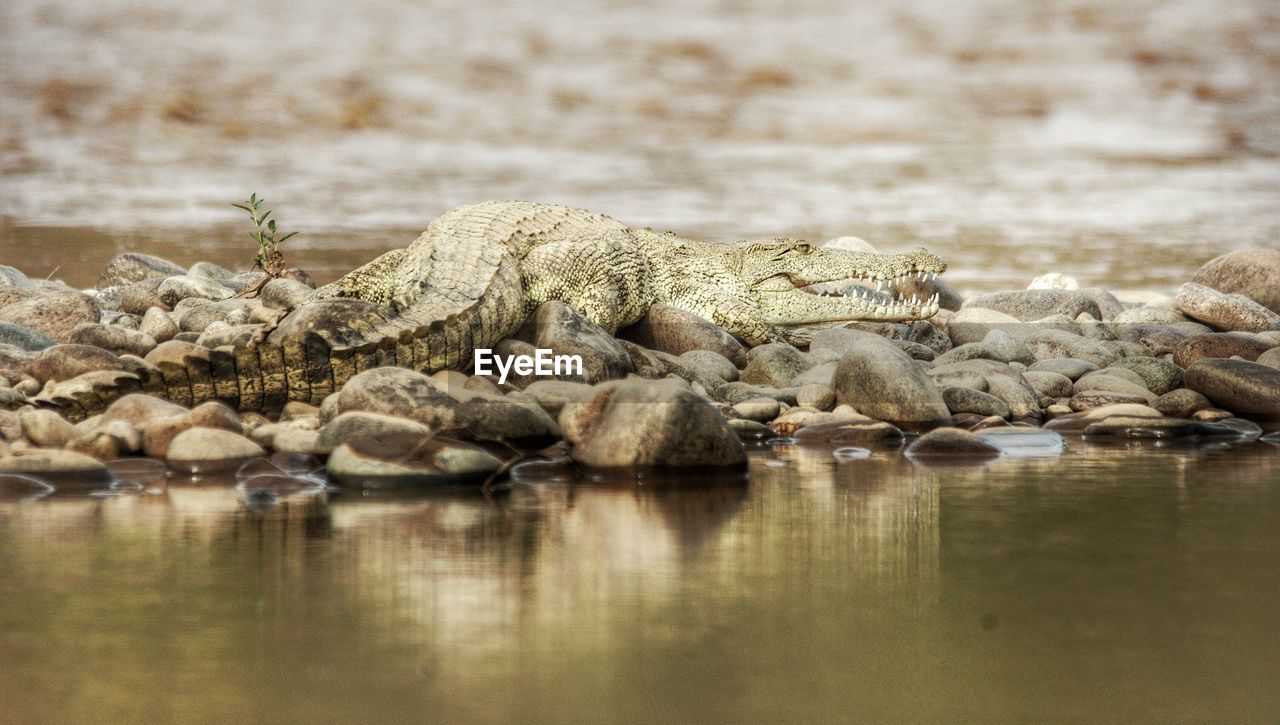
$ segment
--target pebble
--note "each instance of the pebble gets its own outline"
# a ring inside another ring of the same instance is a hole
[[[973,306],[965,306],[951,317],[945,325],[945,331],[954,346],[958,346],[966,343],[982,341],[994,329],[1000,329],[1007,332],[1022,325],[1022,321],[1011,315],[994,310]]]
[[[172,339],[181,331],[168,312],[159,307],[150,307],[143,314],[139,327],[139,331],[149,336],[158,343],[162,343]]]
[[[1070,397],[1074,392],[1072,380],[1065,375],[1047,370],[1029,370],[1022,373],[1023,378],[1032,386],[1039,395],[1056,398]]]
[[[803,444],[851,444],[866,445],[874,443],[900,443],[904,437],[903,432],[897,427],[885,422],[874,420],[863,416],[859,418],[810,424],[800,428],[794,432],[794,437],[797,442]]]
[[[0,321],[0,345],[9,345],[28,352],[37,352],[57,344],[54,340],[42,333],[29,327],[9,322]]]
[[[262,288],[259,295],[259,300],[265,307],[273,309],[293,309],[311,297],[314,292],[312,288],[301,282],[290,278],[276,278],[267,282]]]
[[[1007,375],[994,374],[987,377],[988,393],[1004,402],[1008,406],[1010,417],[1015,420],[1038,420],[1043,417],[1038,394],[1033,387],[1022,379],[1020,374]],[[990,414],[997,414],[994,410]]]
[[[769,426],[759,422],[742,418],[734,418],[727,421],[729,427],[744,441],[758,441],[772,438],[777,435]]]
[[[1271,345],[1248,335],[1231,333],[1209,333],[1190,337],[1181,341],[1173,350],[1173,362],[1184,369],[1201,358],[1220,358],[1239,357],[1253,362],[1262,354],[1271,349]]]
[[[945,427],[933,430],[925,434],[911,444],[906,450],[906,456],[914,461],[928,461],[938,459],[961,461],[965,460],[977,462],[998,458],[1001,454],[1000,448],[984,440],[981,436],[958,428]]]
[[[1122,356],[1108,348],[1104,343],[1087,339],[1061,330],[1051,329],[1035,329],[1021,339],[1038,362],[1064,357],[1088,362],[1098,367],[1107,367]]]
[[[502,468],[503,461],[492,454],[472,444],[443,437],[429,438],[412,434],[388,432],[380,435],[361,437],[342,444],[335,449],[326,462],[327,473],[336,483],[372,489],[432,487],[479,484]]]
[[[1154,439],[1177,438],[1195,435],[1197,430],[1196,424],[1186,420],[1167,418],[1133,417],[1114,416],[1089,425],[1083,431],[1083,436],[1106,436],[1135,439],[1149,438]]]
[[[1113,393],[1143,400],[1149,404],[1159,397],[1143,386],[1117,376],[1100,373],[1095,373],[1084,377],[1077,381],[1074,386],[1074,395],[1083,395],[1091,393]]]
[[[156,339],[138,331],[126,329],[120,326],[94,323],[85,323],[77,326],[70,332],[68,343],[97,347],[119,355],[130,354],[140,357],[144,356],[157,345]]]
[[[31,443],[40,448],[61,448],[77,435],[76,428],[54,411],[28,408],[19,412],[19,417],[22,433]]]
[[[120,285],[126,285],[149,279],[182,275],[186,273],[183,268],[165,259],[141,253],[123,253],[112,258],[100,274],[95,284],[98,289]]]
[[[38,477],[47,477],[58,482],[59,485],[92,485],[108,483],[113,479],[111,473],[101,461],[81,453],[63,450],[41,450],[29,449],[4,457],[0,457],[0,474],[28,474]]]
[[[1197,283],[1185,283],[1179,289],[1177,300],[1178,308],[1188,316],[1220,330],[1257,332],[1280,329],[1280,313],[1275,312],[1243,295],[1224,293]]]
[[[730,413],[738,417],[764,423],[772,420],[780,413],[781,405],[778,400],[768,397],[759,397],[746,400],[731,406]]]
[[[885,341],[866,337],[848,346],[838,364],[832,383],[839,404],[847,404],[866,415],[912,431],[921,431],[947,424],[950,420],[950,413],[939,389],[921,367],[904,353]]]
[[[1271,417],[1280,417],[1280,369],[1243,360],[1227,359],[1201,359],[1190,365],[1184,375],[1184,383],[1187,387],[1200,393],[1216,405],[1238,414],[1247,414]]]
[[[1275,368],[1280,369],[1280,346],[1277,346],[1259,355],[1255,362]]]
[[[592,397],[587,400],[566,405],[560,416],[564,437],[572,446],[571,456],[581,464],[599,468],[639,467],[685,468],[744,468],[746,463],[745,452],[738,437],[715,408],[684,386],[669,382],[650,382],[618,381],[597,386]]]
[[[961,310],[972,307],[992,310],[1006,314],[1025,322],[1040,320],[1051,315],[1060,314],[1072,319],[1085,312],[1095,319],[1101,319],[1101,313],[1096,302],[1086,293],[1070,289],[1030,289],[1021,291],[1004,291],[967,298]]]
[[[1220,256],[1207,263],[1196,272],[1191,281],[1225,293],[1240,294],[1280,314],[1280,249],[1255,248],[1234,251]]]
[[[810,383],[799,386],[796,393],[796,401],[797,405],[823,411],[829,411],[835,407],[836,401],[835,391],[830,386],[816,383]]]
[[[579,355],[583,363],[581,375],[561,375],[560,379],[591,384],[624,377],[634,370],[630,356],[625,348],[607,332],[578,313],[564,302],[552,301],[541,304],[513,337],[530,344],[535,348],[551,350],[553,355]]]
[[[68,342],[73,329],[83,323],[98,323],[101,309],[94,299],[77,291],[66,291],[40,295],[10,304],[0,309],[0,322],[7,322],[26,327],[36,331],[56,342]]]
[[[679,359],[687,366],[705,377],[715,377],[728,382],[738,381],[740,373],[738,369],[730,359],[718,352],[707,350],[689,350],[679,354]]]
[[[265,450],[252,440],[231,431],[218,428],[192,427],[176,435],[168,446],[165,456],[166,462],[173,470],[196,475],[234,470],[247,460],[266,454]]]
[[[1135,373],[1141,380],[1146,389],[1157,395],[1162,395],[1182,385],[1183,371],[1181,367],[1165,359],[1148,356],[1136,356],[1120,359],[1106,370],[1114,370],[1118,368]]]
[[[688,351],[710,351],[721,355],[737,368],[745,366],[747,362],[747,349],[726,330],[695,314],[663,303],[653,305],[637,323],[620,332],[620,336],[645,347],[682,357]]]
[[[778,342],[760,345],[753,348],[747,353],[747,363],[739,378],[741,382],[758,385],[769,385],[780,388],[790,386],[792,379],[814,366],[803,353],[789,343]]]
[[[113,371],[122,369],[122,363],[118,356],[106,350],[86,345],[74,344],[63,344],[48,348],[40,353],[29,367],[28,372],[40,382],[69,380],[86,373],[96,371]]]
[[[1151,407],[1168,417],[1175,418],[1189,418],[1197,412],[1212,407],[1210,401],[1203,395],[1195,391],[1185,388],[1177,388],[1163,394],[1151,403]]]
[[[317,449],[323,452],[330,452],[343,444],[361,437],[374,437],[392,434],[399,434],[423,437],[430,433],[430,428],[418,422],[399,417],[366,412],[354,411],[339,414],[321,428],[317,440]]]
[[[942,396],[948,408],[953,414],[960,413],[971,413],[985,417],[990,416],[996,416],[1002,418],[1010,418],[1010,408],[1004,401],[993,395],[962,387],[949,387],[942,390]]]

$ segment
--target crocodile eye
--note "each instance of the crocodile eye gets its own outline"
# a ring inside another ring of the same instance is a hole
[[[812,246],[809,243],[801,241],[796,243],[793,248],[797,252],[805,255],[810,254],[813,250]]]
[[[336,294],[337,297],[341,298],[346,297],[346,291],[344,290],[338,290]]]

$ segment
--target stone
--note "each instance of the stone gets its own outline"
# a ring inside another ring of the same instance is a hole
[[[1141,385],[1112,375],[1094,373],[1075,382],[1073,395],[1079,395],[1091,393],[1114,393],[1143,400],[1149,404],[1159,397]]]
[[[1178,308],[1188,316],[1220,330],[1257,332],[1280,329],[1280,314],[1247,297],[1237,294],[1227,294],[1205,286],[1193,283],[1185,283],[1179,289],[1177,297]]]
[[[1267,343],[1244,334],[1222,333],[1209,333],[1186,338],[1176,346],[1173,352],[1173,362],[1185,369],[1198,360],[1204,358],[1226,358],[1237,356],[1252,362],[1272,347]]]
[[[32,329],[57,342],[68,342],[72,330],[80,323],[98,322],[100,311],[98,304],[90,297],[77,291],[67,291],[40,295],[0,308],[0,322],[8,322]]]
[[[715,398],[731,405],[750,399],[758,397],[770,397],[787,404],[792,405],[796,403],[795,396],[799,388],[793,387],[779,389],[771,386],[757,386],[739,382],[725,384],[718,387],[712,392]]]
[[[783,342],[762,344],[753,348],[747,353],[747,363],[739,378],[743,383],[770,385],[777,387],[787,387],[796,376],[814,366],[796,347]]]
[[[816,383],[812,383],[799,386],[796,395],[797,406],[810,407],[822,411],[828,411],[835,407],[836,401],[835,391],[830,386]]]
[[[144,356],[157,345],[156,341],[146,334],[116,326],[111,326],[94,323],[84,323],[76,326],[71,332],[68,339],[71,344],[87,345],[103,349],[116,354],[131,354],[140,357]]]
[[[832,383],[839,403],[849,405],[864,414],[911,431],[927,430],[950,422],[950,413],[939,389],[919,365],[887,341],[869,337],[850,344],[839,361]]]
[[[1280,369],[1242,360],[1210,358],[1198,360],[1187,368],[1184,375],[1185,386],[1202,394],[1216,405],[1243,416],[1280,417]]]
[[[997,311],[967,304],[950,318],[945,325],[945,331],[954,346],[972,342],[980,342],[994,329],[1009,331],[1023,324],[1017,317]]]
[[[727,421],[728,426],[744,441],[760,441],[775,437],[777,435],[769,426],[759,422],[742,418],[732,418]]]
[[[314,292],[312,288],[296,280],[287,278],[276,278],[267,282],[262,288],[259,295],[259,299],[264,306],[273,309],[293,309],[311,297]]]
[[[42,384],[51,381],[69,380],[88,372],[108,370],[122,370],[122,364],[118,356],[105,350],[87,345],[63,344],[48,348],[37,356],[29,368],[29,373]]]
[[[113,420],[106,423],[101,423],[80,434],[66,445],[68,449],[105,461],[140,452],[142,447],[140,431],[126,421]]]
[[[178,326],[164,309],[157,307],[150,307],[143,313],[141,322],[139,326],[139,331],[149,336],[159,344],[173,339],[180,331]]]
[[[254,309],[260,306],[256,300],[234,299],[212,301],[201,298],[189,298],[179,303],[175,310],[175,314],[179,329],[185,332],[203,332],[215,323],[224,323],[231,327],[248,323]]]
[[[730,413],[737,417],[760,422],[768,422],[777,417],[781,410],[781,404],[776,399],[767,397],[759,397],[740,402],[730,407]]]
[[[197,339],[195,344],[211,349],[222,346],[244,346],[261,335],[264,329],[264,325],[256,324],[228,325],[221,323],[213,323],[203,331]]]
[[[955,386],[968,388],[986,393],[989,387],[986,377],[990,371],[970,364],[971,360],[958,363],[954,363],[938,366],[929,369],[925,372],[935,384],[940,388]]]
[[[530,344],[539,349],[550,349],[554,355],[578,355],[582,358],[583,370],[581,375],[563,375],[559,378],[590,384],[624,377],[634,369],[626,349],[608,333],[582,316],[566,303],[556,301],[542,303],[514,337]]]
[[[46,335],[38,331],[23,325],[0,321],[0,345],[10,345],[27,352],[37,352],[57,344],[56,342]]]
[[[1062,374],[1046,370],[1028,370],[1022,373],[1023,377],[1039,395],[1054,398],[1066,398],[1074,394],[1073,381],[1068,377]]]
[[[1009,362],[1006,358],[982,342],[974,342],[958,345],[945,353],[935,358],[934,362],[940,365],[944,365],[976,359],[995,360],[1001,362]],[[994,329],[991,334],[1001,332]]]
[[[1038,421],[1042,416],[1042,412],[1039,402],[1039,395],[1030,384],[1023,381],[1020,375],[1004,375],[994,374],[987,377],[988,393],[1004,402],[1009,408],[1010,417],[1015,420],[1023,420]]]
[[[171,469],[185,473],[198,474],[232,471],[250,459],[265,455],[266,451],[256,443],[241,435],[224,429],[197,427],[188,428],[173,438],[167,449],[165,459]]]
[[[1075,394],[1070,400],[1070,408],[1074,411],[1083,411],[1125,404],[1132,404],[1145,405],[1152,400],[1147,396],[1143,396],[1104,391],[1088,391]]]
[[[1018,339],[1004,330],[992,329],[983,339],[981,344],[995,353],[995,357],[989,358],[1008,362],[1016,362],[1026,365],[1031,365],[1036,361],[1028,348]]]
[[[716,377],[728,382],[739,380],[739,370],[730,359],[717,352],[706,350],[689,350],[679,354],[679,358],[685,365],[699,374],[706,377]]]
[[[556,419],[566,404],[585,400],[593,394],[593,387],[584,384],[566,381],[552,380],[539,380],[526,387],[524,392],[551,416]]]
[[[1108,290],[1098,287],[1081,288],[1081,293],[1089,297],[1098,307],[1100,314],[1097,318],[1102,321],[1109,322],[1125,310],[1124,306],[1117,297]]]
[[[110,404],[101,416],[103,421],[119,420],[127,422],[139,429],[148,422],[169,417],[185,415],[188,411],[185,407],[153,396],[139,393],[133,393],[121,397]]]
[[[861,416],[859,418],[809,424],[798,429],[792,434],[797,442],[803,445],[817,444],[852,445],[867,445],[880,443],[891,444],[900,443],[904,438],[903,431],[890,424]]]
[[[28,408],[19,412],[19,419],[23,434],[31,443],[40,448],[61,448],[77,435],[75,427],[53,411]]]
[[[67,485],[99,485],[109,483],[112,479],[111,473],[103,463],[94,458],[77,452],[62,450],[43,450],[30,449],[21,451],[11,451],[12,455],[0,457],[0,474],[27,474],[52,481],[59,487]]]
[[[658,303],[651,306],[645,315],[637,323],[619,332],[621,337],[646,347],[679,356],[687,352],[697,350],[714,352],[722,355],[737,368],[747,365],[747,349],[727,331],[711,322],[693,313],[662,303]]]
[[[1166,393],[1182,385],[1183,370],[1177,365],[1165,359],[1146,356],[1121,358],[1106,370],[1111,370],[1118,368],[1134,372],[1139,377],[1146,388],[1158,396]]]
[[[571,458],[584,465],[596,468],[626,468],[633,467],[735,469],[746,468],[746,455],[739,437],[716,409],[685,386],[672,382],[617,381],[597,386],[594,395],[587,400],[566,405],[559,417],[566,441],[572,444]]]
[[[1172,353],[1178,345],[1192,333],[1183,327],[1170,324],[1130,324],[1114,327],[1119,337],[1124,340],[1142,345],[1150,355],[1158,356]],[[1208,328],[1191,322],[1200,328],[1199,333],[1211,332]]]
[[[374,489],[432,487],[480,484],[500,470],[503,464],[502,460],[473,444],[442,437],[430,438],[409,433],[388,432],[354,439],[337,446],[326,462],[327,474],[338,484]]]
[[[1192,282],[1229,294],[1240,294],[1280,314],[1280,249],[1255,248],[1234,251],[1215,258],[1200,268],[1192,278]]]
[[[230,270],[214,263],[206,261],[194,263],[185,273],[190,276],[210,279],[224,284],[234,279],[236,274]]]
[[[923,435],[909,446],[906,451],[907,457],[913,460],[927,461],[933,459],[966,459],[974,461],[990,460],[999,457],[1001,453],[1000,449],[973,433],[956,428],[946,427],[933,430]]]
[[[1100,367],[1105,367],[1116,361],[1120,356],[1100,342],[1089,340],[1077,335],[1054,329],[1043,329],[1035,331],[1023,338],[1023,342],[1038,362],[1056,358],[1070,358],[1086,361]]]
[[[1051,315],[1061,314],[1073,319],[1082,313],[1087,313],[1096,319],[1101,319],[1101,313],[1096,302],[1088,295],[1076,290],[1060,289],[1028,289],[1030,290],[1000,292],[975,296],[966,300],[962,309],[973,307],[994,310],[1011,316],[1025,322],[1039,320]]]
[[[911,322],[904,340],[922,345],[939,354],[948,351],[953,347],[950,339],[943,330],[941,324],[935,325],[932,320],[919,320]]]
[[[633,371],[633,375],[648,379],[660,379],[672,376],[679,377],[690,382],[698,382],[708,389],[717,387],[724,382],[719,376],[705,376],[685,365],[681,358],[660,351],[644,348],[637,344],[624,340],[617,340],[618,344],[627,352]]]
[[[232,297],[235,293],[230,289],[211,279],[200,277],[194,277],[185,275],[167,277],[157,288],[157,293],[162,301],[170,307],[176,307],[179,302],[191,298],[195,298],[211,300],[223,300]]]
[[[996,416],[1002,418],[1010,418],[1010,407],[1002,400],[995,396],[964,387],[949,387],[942,390],[942,396],[951,413],[971,413],[983,416]]]
[[[1116,315],[1111,322],[1114,329],[1134,324],[1149,325],[1164,325],[1190,321],[1190,319],[1177,310],[1157,307],[1142,307],[1124,310]]]
[[[8,265],[0,264],[0,287],[31,287],[31,281],[27,275],[17,268]]]
[[[1150,406],[1169,418],[1189,418],[1197,412],[1212,407],[1210,401],[1203,395],[1195,391],[1185,388],[1178,388],[1162,394]]]
[[[162,300],[158,292],[160,286],[165,279],[161,277],[133,283],[124,288],[120,303],[120,309],[126,313],[142,315],[150,308],[159,308],[166,311],[172,308]]]
[[[1104,405],[1058,417],[1045,424],[1044,429],[1066,432],[1081,432],[1091,424],[1112,417],[1136,417],[1159,418],[1163,417],[1160,412],[1149,406],[1142,404],[1122,404]]]
[[[422,439],[431,432],[429,428],[421,423],[403,418],[373,413],[354,411],[339,414],[320,429],[316,447],[325,454],[348,442],[363,437],[378,437],[393,434],[412,436]]]
[[[110,260],[97,279],[95,286],[100,289],[120,285],[125,285],[155,278],[162,278],[185,274],[185,270],[172,262],[155,256],[139,253],[122,253]]]
[[[801,387],[815,384],[830,388],[831,384],[839,358],[837,356],[834,361],[818,364],[797,376],[792,380],[792,384],[797,387]]]
[[[1136,439],[1159,439],[1185,437],[1195,435],[1198,428],[1197,424],[1184,420],[1164,418],[1112,416],[1102,421],[1090,424],[1082,431],[1085,437],[1102,436]]]
[[[1275,368],[1280,368],[1280,346],[1272,348],[1258,356],[1255,362]]]

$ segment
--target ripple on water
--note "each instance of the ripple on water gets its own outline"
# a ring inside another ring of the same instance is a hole
[[[0,475],[0,501],[31,500],[52,494],[56,490],[53,486],[39,479],[27,475],[6,473]]]
[[[832,453],[833,458],[839,462],[845,462],[864,459],[868,458],[872,454],[869,449],[857,447],[844,447],[834,450]]]

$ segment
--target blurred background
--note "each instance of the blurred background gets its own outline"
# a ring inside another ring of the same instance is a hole
[[[255,252],[233,201],[263,194],[285,227],[303,232],[285,246],[288,259],[323,281],[413,237],[434,217],[453,206],[488,199],[530,199],[586,207],[624,220],[716,241],[783,234],[818,240],[853,233],[887,250],[924,244],[952,261],[948,279],[963,292],[1021,287],[1042,272],[1066,272],[1088,285],[1169,291],[1210,258],[1233,248],[1280,245],[1280,3],[969,0],[964,2],[663,0],[622,4],[579,0],[547,5],[515,0],[357,3],[7,0],[0,11],[0,262],[79,285],[91,284],[105,261],[119,251],[147,251],[187,264],[203,259],[245,268]]]

